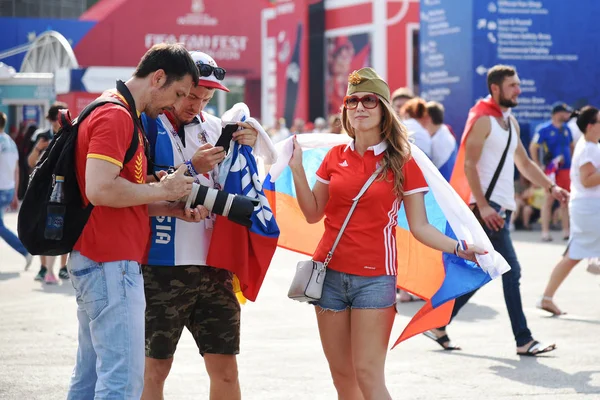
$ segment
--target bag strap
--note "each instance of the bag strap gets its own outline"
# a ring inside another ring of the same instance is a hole
[[[73,125],[77,124],[78,125],[86,118],[97,108],[103,105],[108,104],[115,104],[127,109],[127,106],[121,101],[115,98],[109,97],[99,97],[86,106],[75,120],[73,121]],[[139,143],[138,127],[135,118],[134,121],[134,129],[132,139],[130,145],[125,154],[123,165],[127,164],[133,157],[138,147]]]
[[[324,262],[324,267],[327,267],[337,246],[350,219],[357,205],[359,200],[367,190],[383,169],[383,166],[380,166],[369,178],[365,183],[356,197],[353,198],[353,203],[338,234],[336,239]]]
[[[493,176],[489,186],[485,194],[486,201],[489,201],[492,193],[499,178],[499,176],[504,166],[509,148],[511,143],[512,137],[512,122],[510,116],[508,119],[508,138],[506,146],[499,162],[499,164]]]
[[[126,164],[133,159],[139,145],[138,127],[141,127],[141,121],[137,113],[135,102],[132,95],[130,91],[124,82],[120,80],[117,80],[116,85],[117,90],[125,100],[129,108],[129,112],[133,120],[134,124],[134,130],[132,140],[130,145],[127,151],[126,151],[123,164]],[[147,150],[147,145],[145,137],[143,137],[144,143],[143,142],[145,153]]]

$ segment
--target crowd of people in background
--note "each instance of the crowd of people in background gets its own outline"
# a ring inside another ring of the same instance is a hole
[[[455,163],[458,147],[457,136],[452,127],[444,122],[445,110],[441,103],[424,99],[414,94],[410,88],[403,87],[395,90],[391,95],[393,109],[410,132],[412,142],[427,155],[445,178],[449,180]],[[564,102],[557,102],[551,106],[551,119],[535,127],[527,150],[531,157],[559,187],[569,190],[571,161],[575,145],[582,134],[576,123],[577,118],[571,114],[575,111]],[[568,241],[570,232],[568,205],[557,202],[540,187],[535,185],[517,172],[514,179],[516,209],[511,218],[509,230],[541,230],[541,241],[548,242],[554,240],[551,231],[562,230],[562,240]],[[307,122],[300,118],[295,118],[290,128],[284,118],[277,119],[274,125],[267,130],[274,144],[297,134],[324,133],[344,134],[339,114],[332,114],[328,118],[318,117],[312,122]]]

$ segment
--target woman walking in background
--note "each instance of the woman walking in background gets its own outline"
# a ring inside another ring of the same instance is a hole
[[[599,111],[596,107],[586,106],[579,113],[577,125],[584,135],[576,144],[573,156],[570,174],[571,182],[571,191],[569,207],[570,213],[570,237],[568,246],[561,261],[555,266],[541,301],[538,307],[555,315],[564,314],[553,301],[553,297],[559,287],[571,271],[582,259],[600,257],[600,116]]]

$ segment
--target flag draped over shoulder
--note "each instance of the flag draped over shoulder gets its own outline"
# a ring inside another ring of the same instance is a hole
[[[465,145],[467,136],[472,129],[474,124],[481,116],[503,117],[503,113],[499,106],[490,96],[480,100],[470,109],[456,159],[450,182],[451,185],[467,205],[470,201],[471,191],[466,177],[464,167],[466,152]]]
[[[488,238],[470,210],[422,151],[411,144],[412,154],[427,180],[430,190],[424,198],[429,222],[447,235],[478,246],[487,250],[488,254],[477,257],[480,265],[428,248],[416,240],[410,232],[403,205],[399,211],[396,238],[398,250],[398,286],[425,299],[427,303],[413,318],[394,345],[424,331],[447,324],[450,319],[454,298],[474,290],[509,270],[509,266],[499,253],[495,252]],[[278,160],[272,167],[266,181],[276,182],[274,186],[265,187],[265,193],[271,200],[281,232],[278,246],[305,254],[312,255],[324,231],[323,221],[311,225],[306,222],[297,204],[291,172],[287,166],[293,150],[292,138],[277,144]],[[321,134],[297,135],[297,139],[303,150],[303,163],[311,188],[317,179],[315,173],[329,149],[335,145],[348,143],[351,139],[346,135]]]

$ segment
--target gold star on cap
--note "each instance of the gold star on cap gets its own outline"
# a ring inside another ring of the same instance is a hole
[[[358,92],[368,92],[376,94],[389,103],[390,101],[390,91],[386,82],[378,75],[374,69],[367,67],[351,73],[348,78],[348,82],[347,95],[351,95]]]
[[[348,82],[353,85],[357,85],[361,83],[363,79],[358,73],[359,72],[355,70],[349,75]]]

